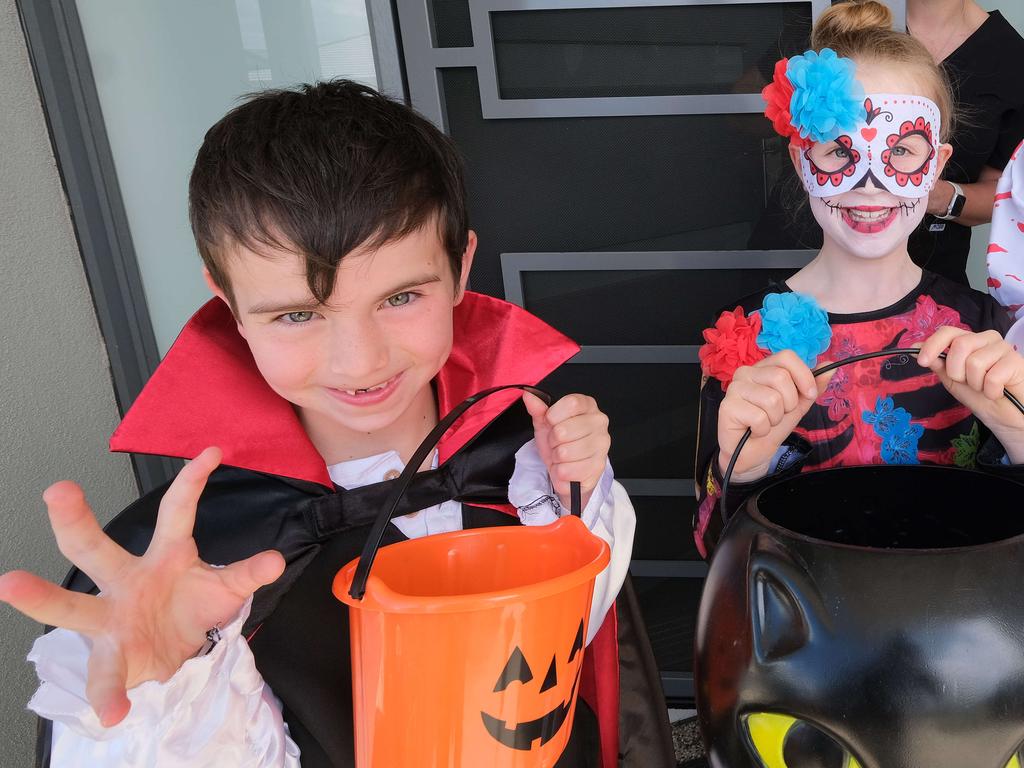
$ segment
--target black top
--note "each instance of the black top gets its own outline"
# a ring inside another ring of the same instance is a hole
[[[986,21],[958,48],[944,60],[943,64],[952,83],[960,124],[950,142],[954,151],[942,177],[961,184],[976,182],[985,165],[1001,171],[1008,164],[1011,154],[1024,136],[1024,79],[1021,75],[1024,58],[1024,39],[998,11],[992,11]],[[933,271],[961,282],[967,283],[965,268],[970,247],[971,228],[951,221],[945,222],[927,215],[923,224],[910,240],[910,252],[915,261]]]
[[[943,62],[952,82],[960,123],[951,141],[954,151],[942,177],[962,184],[976,182],[984,166],[1002,170],[1009,161],[1011,153],[1024,136],[1024,79],[1020,75],[1024,56],[1024,39],[998,11],[991,11],[988,19]],[[771,192],[764,213],[758,222],[748,244],[751,249],[816,249],[822,246],[822,234],[808,207],[804,206],[795,217],[786,211],[803,193],[787,161],[783,176]],[[914,261],[931,271],[967,285],[966,265],[970,247],[971,228],[949,221],[941,221],[928,214],[910,240],[909,251]]]

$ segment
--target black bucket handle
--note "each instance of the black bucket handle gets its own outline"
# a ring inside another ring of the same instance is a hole
[[[484,390],[466,399],[439,421],[416,450],[395,482],[394,488],[374,522],[356,568],[349,594],[353,599],[361,600],[365,593],[369,572],[380,546],[384,532],[399,503],[422,464],[454,422],[474,404],[495,393],[510,389],[519,389],[537,396],[550,406],[552,399],[549,394],[531,385],[519,384],[509,384]],[[572,516],[580,517],[582,504],[580,482],[570,482],[570,507]]]
[[[899,355],[908,355],[917,356],[921,350],[917,348],[898,348],[896,349],[884,350],[856,355],[834,362],[827,364],[813,371],[812,374],[815,378],[843,366],[865,360],[881,357],[887,357]],[[720,507],[723,513],[726,509],[726,503],[727,494],[736,462],[742,449],[752,435],[751,429],[747,428],[737,445],[723,477],[721,492]],[[1005,388],[1003,394],[1024,416],[1024,404]],[[939,354],[939,359],[946,359],[947,353],[943,352]]]

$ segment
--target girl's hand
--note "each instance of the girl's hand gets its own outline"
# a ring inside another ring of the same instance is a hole
[[[1024,462],[1024,417],[1003,394],[1004,388],[1019,398],[1024,394],[1024,358],[994,330],[977,333],[946,326],[938,329],[931,337],[921,344],[917,360],[920,365],[934,371],[951,394],[974,413],[998,438],[1014,463]],[[938,356],[943,351],[948,352],[945,361]]]
[[[831,377],[823,376],[816,380],[807,366],[795,353],[787,350],[769,356],[752,366],[737,368],[719,410],[718,421],[719,467],[724,474],[744,432],[750,427],[752,435],[742,450],[734,470],[733,481],[750,482],[767,475],[771,459],[823,391]]]
[[[585,508],[606,467],[611,440],[608,430],[609,419],[598,407],[594,398],[579,394],[566,395],[549,407],[539,398],[529,393],[524,393],[523,402],[532,417],[538,451],[547,468],[554,489],[564,508],[570,509],[569,482],[580,481],[582,494],[582,507]]]
[[[203,646],[207,630],[233,618],[253,591],[278,579],[285,565],[280,553],[267,551],[223,568],[213,568],[200,560],[192,534],[197,504],[208,478],[220,461],[220,450],[209,447],[179,473],[161,501],[152,541],[143,557],[135,557],[123,549],[102,531],[79,486],[66,480],[52,485],[43,495],[59,550],[103,590],[99,597],[68,591],[27,572],[13,571],[0,576],[0,599],[36,621],[78,632],[89,638],[92,649],[88,664],[87,697],[103,726],[110,727],[124,719],[130,707],[126,690],[148,680],[165,681]]]

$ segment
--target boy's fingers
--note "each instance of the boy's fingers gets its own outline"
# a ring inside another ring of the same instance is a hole
[[[93,645],[88,664],[88,677],[86,685],[86,696],[102,725],[109,728],[123,720],[131,706],[126,694],[127,671],[125,659],[119,648],[107,640],[96,640]]]
[[[540,398],[529,392],[524,392],[522,398],[524,404],[533,421],[535,428],[546,425],[544,417],[548,410],[548,405]]]
[[[556,486],[556,491],[563,493],[568,490],[568,483],[575,481],[580,482],[582,491],[586,493],[593,489],[596,485],[601,473],[595,471],[594,461],[589,458],[581,461],[561,462],[551,467],[551,476]]]
[[[281,554],[275,551],[265,551],[216,571],[224,584],[232,593],[243,599],[247,598],[262,586],[272,583],[280,577],[284,570],[285,562]]]
[[[103,532],[78,485],[69,481],[62,481],[51,486],[43,494],[52,528],[59,548],[66,558],[88,575],[103,589],[122,572],[133,557]]]
[[[606,454],[610,446],[610,436],[606,435],[589,435],[580,439],[559,444],[553,451],[554,459],[559,463],[579,461],[593,458],[602,453]]]
[[[160,504],[153,537],[153,544],[173,543],[192,536],[197,505],[210,474],[219,464],[222,452],[217,448],[207,448],[181,470],[166,492]]]
[[[560,445],[582,439],[592,435],[607,435],[609,421],[607,416],[598,410],[579,416],[574,416],[553,426],[551,432],[553,438],[552,445]]]
[[[580,394],[571,394],[563,397],[553,404],[548,410],[546,417],[549,424],[555,425],[574,417],[598,411],[596,401],[591,397]]]
[[[0,600],[6,602],[20,612],[40,623],[67,629],[87,635],[94,635],[104,627],[104,611],[100,600],[93,596],[71,592],[30,573],[22,571],[13,571],[0,576]]]

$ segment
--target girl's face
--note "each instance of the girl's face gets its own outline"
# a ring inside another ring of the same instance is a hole
[[[833,141],[816,143],[806,150],[791,145],[790,152],[795,167],[809,193],[812,213],[823,230],[825,242],[855,257],[871,260],[906,251],[907,239],[925,216],[929,191],[937,180],[952,150],[949,144],[939,144],[939,116],[926,86],[891,64],[857,61],[857,77],[874,103],[866,103],[864,121],[848,136],[841,136]]]

